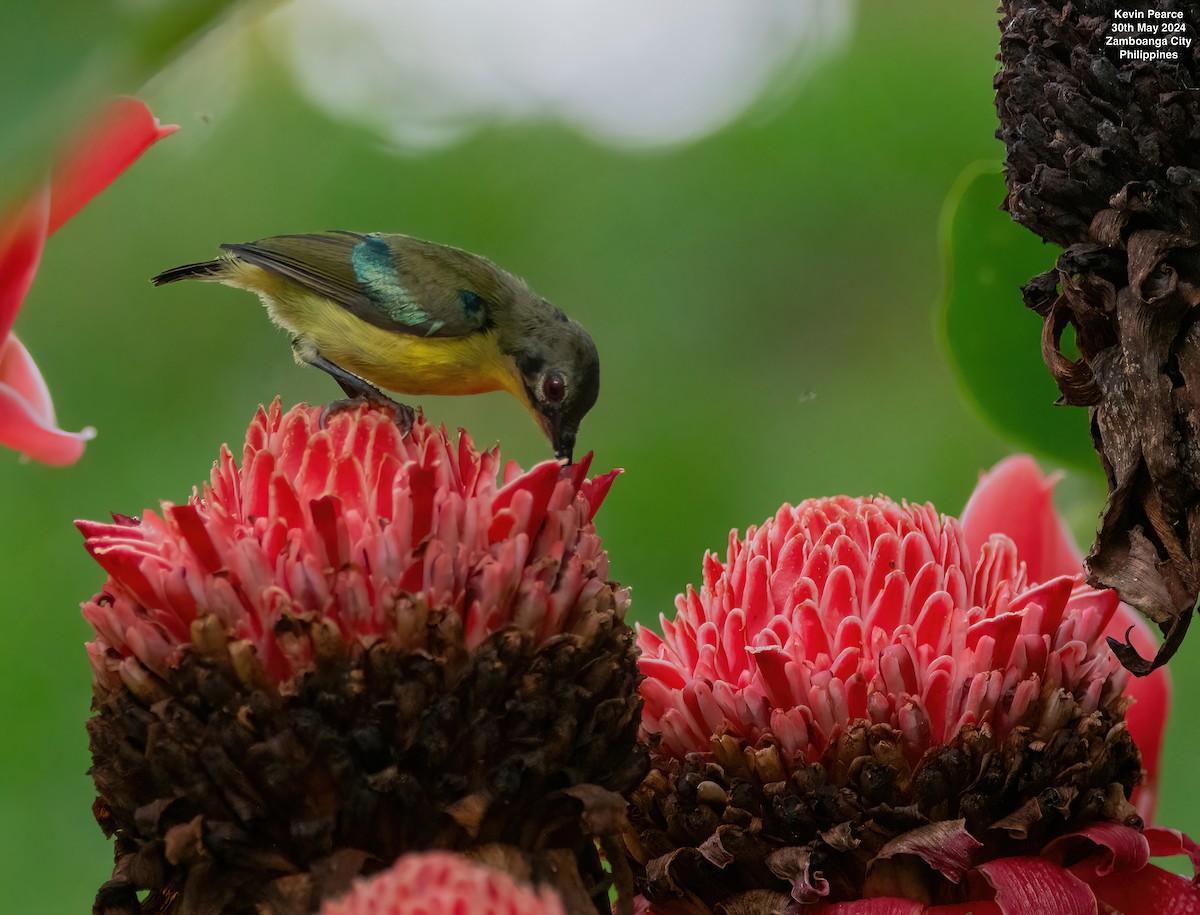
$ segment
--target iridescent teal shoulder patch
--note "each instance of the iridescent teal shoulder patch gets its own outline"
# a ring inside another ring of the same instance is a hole
[[[483,302],[480,296],[471,290],[459,289],[458,295],[464,316],[472,323],[482,324],[485,319]]]
[[[411,329],[427,324],[426,335],[434,334],[444,326],[444,321],[436,320],[423,309],[415,297],[400,283],[399,274],[392,251],[384,240],[373,236],[368,236],[354,248],[351,257],[355,277],[371,298],[390,319]]]

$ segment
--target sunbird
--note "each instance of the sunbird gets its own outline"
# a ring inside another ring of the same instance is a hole
[[[595,344],[585,329],[535,292],[523,280],[466,251],[399,234],[336,232],[278,236],[241,244],[223,244],[220,258],[170,269],[151,279],[156,286],[187,279],[216,282],[257,293],[273,322],[291,334],[295,361],[330,373],[348,396],[390,401],[378,388],[405,394],[469,394],[505,390],[529,409],[551,442],[556,457],[570,464],[580,422],[598,399],[599,361]]]

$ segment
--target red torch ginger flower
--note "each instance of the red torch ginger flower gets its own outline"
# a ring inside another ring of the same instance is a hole
[[[404,855],[391,869],[370,879],[359,881],[345,898],[324,904],[319,915],[468,915],[565,915],[562,903],[549,888],[533,889],[519,885],[508,874],[449,853],[431,853]]]
[[[1128,798],[1141,777],[1154,778],[1167,686],[1163,678],[1138,684],[1127,729],[1127,674],[1104,640],[1136,622],[1114,593],[1086,586],[1081,561],[1049,502],[1051,485],[1028,458],[1015,458],[986,475],[961,522],[926,505],[837,497],[788,505],[742,539],[732,532],[725,560],[706,555],[702,587],[677,598],[677,618],[662,621],[663,635],[640,629],[644,733],[653,750],[652,771],[634,797],[627,845],[645,870],[644,891],[653,913],[707,913],[742,905],[746,913],[809,910],[824,913],[1092,912],[1133,881],[1158,904],[1200,907],[1200,895],[1188,882],[1146,864],[1152,848],[1194,854],[1190,840],[1165,830],[1146,830]],[[1130,730],[1148,741],[1150,775],[1144,776]],[[1147,817],[1153,806],[1152,790],[1138,800]]]
[[[58,429],[48,388],[30,355],[11,330],[22,303],[33,282],[46,239],[124,171],[152,144],[176,130],[176,125],[161,126],[143,103],[129,98],[116,100],[88,130],[74,141],[71,148],[53,170],[51,182],[0,223],[0,445],[14,449],[46,464],[61,465],[73,463],[81,456],[85,442],[95,435],[92,429],[71,433]]]
[[[850,722],[863,719],[895,727],[914,754],[957,733],[966,725],[990,721],[998,740],[1027,716],[1048,683],[1073,695],[1087,714],[1119,695],[1128,676],[1100,637],[1119,604],[1115,592],[1096,592],[1081,585],[1082,574],[1032,581],[1011,538],[993,537],[972,557],[961,524],[926,505],[897,504],[890,500],[835,497],[786,506],[743,540],[731,534],[726,562],[707,554],[701,592],[689,588],[675,621],[663,620],[663,638],[641,628],[645,731],[662,733],[662,751],[678,756],[708,749],[713,735],[725,731],[753,743],[769,734],[788,755],[817,762]]]
[[[277,683],[313,667],[322,637],[368,646],[382,638],[407,649],[424,647],[428,634],[416,605],[448,608],[460,619],[468,651],[504,626],[516,626],[542,641],[578,622],[569,616],[605,588],[609,562],[590,521],[619,470],[586,480],[589,458],[563,472],[550,460],[525,473],[511,462],[497,485],[497,451],[478,452],[464,433],[457,446],[422,421],[409,437],[376,413],[335,415],[326,431],[316,429],[320,408],[294,409],[284,416],[275,402],[269,414],[261,409],[250,427],[240,467],[227,447],[214,465],[210,482],[184,505],[164,504],[161,512],[147,511],[138,522],[119,516],[114,523],[78,522],[89,552],[112,577],[109,588],[82,609],[98,636],[88,647],[98,683],[113,689],[123,676],[141,678],[145,669],[164,678],[191,637],[191,627],[201,613],[216,616],[230,638],[240,640]],[[323,619],[326,627],[305,637],[289,632],[281,638],[280,626],[294,619]],[[617,594],[623,610],[628,592]]]
[[[100,825],[118,840],[114,878],[101,889],[96,908],[110,913],[220,911],[229,915],[306,915],[359,874],[370,874],[412,850],[499,848],[568,897],[607,911],[609,886],[596,841],[617,869],[624,794],[643,778],[647,759],[636,740],[640,702],[633,631],[622,622],[629,594],[608,580],[608,561],[592,520],[617,472],[586,479],[588,460],[564,469],[551,460],[524,471],[510,463],[498,482],[498,451],[477,452],[464,432],[456,443],[420,418],[403,434],[389,410],[360,407],[331,414],[322,428],[319,406],[280,411],[278,403],[254,417],[239,461],[224,447],[207,483],[184,503],[107,523],[79,522],[88,550],[110,575],[101,592],[82,607],[97,636],[88,648],[95,673],[95,717],[89,722]]]
[[[981,478],[961,514],[961,525],[970,551],[977,553],[994,534],[1006,535],[1014,543],[1031,579],[1044,581],[1066,574],[1074,578],[1076,594],[1086,595],[1090,589],[1082,580],[1083,554],[1053,505],[1052,494],[1056,477],[1044,477],[1034,460],[1026,455],[1016,455],[1003,460]],[[1126,723],[1140,753],[1145,774],[1132,799],[1145,822],[1152,821],[1157,794],[1157,781],[1163,734],[1171,692],[1168,668],[1162,666],[1147,676],[1126,679],[1125,694],[1134,700],[1126,713]],[[1124,641],[1128,635],[1142,657],[1154,656],[1156,645],[1145,616],[1121,602],[1103,634]]]

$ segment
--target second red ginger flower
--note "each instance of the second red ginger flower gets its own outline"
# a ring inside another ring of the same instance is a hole
[[[645,735],[652,749],[653,770],[633,796],[630,850],[643,867],[649,911],[661,915],[776,911],[875,915],[886,912],[1024,912],[1034,898],[1046,913],[1088,912],[1136,882],[1161,905],[1200,906],[1200,895],[1184,880],[1147,865],[1148,853],[1191,853],[1191,842],[1168,830],[1146,830],[1129,798],[1143,767],[1129,730],[1146,736],[1152,780],[1165,702],[1162,678],[1140,684],[1127,731],[1126,675],[1103,639],[1134,624],[1115,594],[1086,587],[1078,554],[1052,511],[1048,485],[1029,458],[1013,458],[986,477],[960,522],[921,505],[839,497],[785,506],[762,526],[731,537],[726,558],[705,557],[703,587],[679,597],[677,618],[663,621],[663,635],[641,629]],[[1152,790],[1139,801],[1147,816],[1154,805]]]

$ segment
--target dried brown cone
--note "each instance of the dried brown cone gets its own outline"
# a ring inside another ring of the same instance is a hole
[[[1088,560],[1091,585],[1112,588],[1162,628],[1167,638],[1153,662],[1140,658],[1131,646],[1113,644],[1127,667],[1143,675],[1170,658],[1183,638],[1200,590],[1200,334],[1197,324],[1200,281],[1200,45],[1168,48],[1177,55],[1171,60],[1122,61],[1106,43],[1115,16],[1112,2],[1006,2],[1002,5],[1001,69],[995,80],[1000,139],[1007,145],[1007,208],[1017,222],[1065,249],[1053,270],[1034,278],[1025,288],[1025,303],[1044,318],[1042,353],[1062,393],[1061,403],[1089,407],[1093,440],[1108,478],[1109,498]],[[1189,38],[1198,38],[1195,4],[1164,0],[1152,6],[1157,13],[1180,13]],[[1081,358],[1063,354],[1062,335],[1071,326]]]
[[[645,754],[636,741],[640,703],[633,633],[623,622],[628,593],[606,580],[607,562],[590,519],[613,477],[585,481],[586,466],[564,471],[550,461],[496,488],[496,452],[477,453],[465,439],[458,447],[420,420],[404,438],[387,414],[365,409],[336,415],[320,430],[317,409],[298,408],[282,416],[277,408],[254,419],[240,469],[226,452],[214,468],[212,484],[184,505],[109,525],[82,524],[89,549],[111,574],[103,591],[83,608],[98,637],[89,647],[96,672],[95,716],[89,721],[98,822],[117,843],[114,875],[97,896],[96,913],[297,915],[314,911],[358,875],[378,872],[407,851],[452,848],[556,889],[571,915],[610,912],[610,886],[596,843],[612,847],[624,826],[626,794],[646,773]],[[616,867],[624,912],[632,905],[631,880]]]
[[[638,874],[657,915],[709,915],[723,911],[768,915],[794,902],[832,902],[878,896],[902,896],[932,904],[950,903],[966,867],[948,864],[944,873],[927,863],[935,848],[947,849],[946,859],[979,861],[1024,854],[1036,855],[1050,841],[1076,825],[1102,819],[1139,827],[1141,822],[1127,799],[1141,772],[1136,746],[1109,709],[1083,715],[1074,710],[1065,725],[1048,733],[1019,727],[998,745],[988,727],[965,727],[950,744],[931,747],[914,764],[907,759],[899,733],[887,726],[859,722],[844,732],[819,764],[793,764],[773,745],[750,746],[729,734],[714,740],[711,754],[690,753],[683,760],[653,752],[651,772],[631,798],[629,847],[642,868]]]

